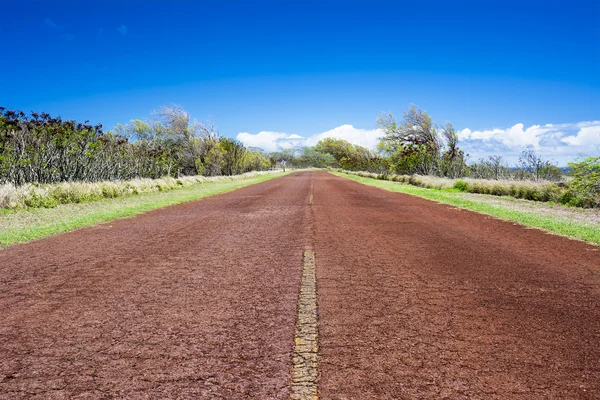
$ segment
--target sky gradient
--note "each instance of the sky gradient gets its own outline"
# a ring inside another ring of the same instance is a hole
[[[29,111],[45,111],[65,118],[101,122],[108,129],[132,119],[146,119],[161,105],[180,104],[199,120],[213,119],[222,134],[267,146],[285,147],[293,134],[293,145],[307,144],[327,132],[367,145],[376,141],[375,120],[381,110],[400,115],[412,102],[429,112],[437,122],[453,121],[472,159],[496,152],[513,159],[524,146],[532,146],[561,164],[579,154],[600,154],[600,7],[599,1],[560,1],[429,1],[216,1],[21,1],[3,5],[2,32],[6,48],[0,70],[4,78],[0,84],[0,106]],[[266,132],[276,139],[262,143]],[[524,139],[513,139],[521,133]]]

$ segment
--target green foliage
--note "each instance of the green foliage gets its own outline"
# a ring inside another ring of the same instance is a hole
[[[366,148],[358,145],[354,145],[345,140],[332,138],[325,138],[317,143],[314,150],[320,153],[331,155],[335,161],[337,165],[346,170],[361,171],[359,170],[370,171],[386,171],[389,169],[386,161],[379,157],[373,152]]]
[[[453,177],[463,176],[466,165],[464,152],[458,148],[458,137],[452,124],[448,121],[443,128],[439,128],[426,111],[422,110],[412,104],[409,110],[405,111],[401,122],[397,122],[392,113],[380,114],[377,120],[377,125],[384,133],[379,145],[379,149],[390,156],[391,171],[401,174],[417,174]]]
[[[568,164],[571,169],[572,180],[568,184],[569,191],[568,200],[571,204],[589,207],[600,207],[600,157],[588,157]]]
[[[0,108],[0,184],[6,182],[18,185],[29,183],[51,183],[81,181],[91,182],[140,178],[158,178],[166,176],[174,177],[196,175],[216,176],[237,174],[251,170],[262,170],[270,168],[265,156],[248,150],[238,140],[221,137],[211,124],[192,123],[188,113],[179,106],[162,107],[150,123],[135,119],[126,125],[118,125],[112,132],[104,132],[101,125],[93,126],[51,117],[46,113],[28,115],[24,113]],[[112,188],[106,188],[106,194],[110,195]]]
[[[232,175],[241,173],[243,169],[243,163],[246,150],[245,146],[239,140],[223,137],[221,137],[219,143],[220,147],[223,152],[222,157],[223,162],[222,169],[223,174],[228,175]]]
[[[455,181],[453,187],[461,191],[467,191],[469,185],[468,184],[466,181],[460,179]]]
[[[203,163],[201,159],[200,158],[196,158],[195,163],[196,171],[198,175],[204,175],[205,171],[205,168]]]
[[[339,166],[339,164],[332,154],[320,151],[313,147],[307,147],[303,149],[302,148],[302,152],[298,158],[298,164],[303,167],[307,167],[310,166],[318,168],[335,167]]]

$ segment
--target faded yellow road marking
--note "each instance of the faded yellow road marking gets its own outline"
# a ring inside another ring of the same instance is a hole
[[[317,367],[318,339],[318,322],[315,254],[313,250],[304,250],[303,264],[300,294],[298,302],[297,319],[295,337],[295,346],[293,358],[292,381],[291,388],[291,399],[312,400],[318,399],[317,388],[318,371]]]
[[[312,205],[313,197],[312,193],[309,197],[308,204],[311,205]]]

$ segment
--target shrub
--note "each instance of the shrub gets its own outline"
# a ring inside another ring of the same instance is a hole
[[[573,179],[567,184],[571,193],[572,198],[577,198],[585,207],[600,207],[600,156],[596,157],[589,157],[569,164],[572,169]]]
[[[468,190],[469,185],[466,181],[462,180],[458,179],[460,180],[456,180],[453,187],[463,192]]]
[[[503,185],[498,183],[492,185],[490,190],[490,194],[497,196],[508,196],[510,193],[510,189]]]

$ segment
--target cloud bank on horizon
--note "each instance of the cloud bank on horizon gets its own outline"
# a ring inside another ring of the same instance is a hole
[[[581,156],[600,155],[600,121],[585,121],[571,124],[557,124],[535,125],[525,128],[524,124],[518,123],[509,128],[503,129],[477,130],[473,131],[468,128],[458,131],[459,141],[459,146],[468,154],[471,161],[491,155],[501,155],[510,163],[516,162],[521,152],[527,148],[535,149],[543,158],[552,160],[562,166]],[[379,139],[383,133],[380,129],[361,129],[345,124],[325,132],[315,134],[305,137],[299,135],[282,132],[262,131],[256,134],[241,131],[236,138],[247,146],[257,147],[269,152],[315,145],[318,141],[328,137],[346,140],[351,143],[375,150]]]

